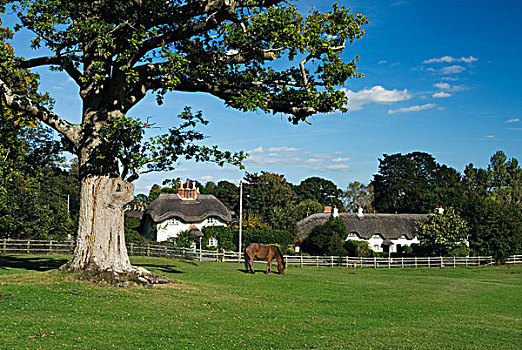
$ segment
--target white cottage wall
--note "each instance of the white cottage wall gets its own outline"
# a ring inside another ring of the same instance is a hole
[[[226,226],[226,223],[217,218],[211,217],[201,222],[195,223],[185,223],[175,218],[169,219],[157,224],[157,242],[165,241],[171,238],[176,238],[181,232],[189,230],[192,226],[196,226],[200,230],[206,226]]]

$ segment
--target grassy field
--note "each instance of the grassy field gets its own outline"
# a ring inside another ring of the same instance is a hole
[[[211,263],[136,257],[132,263],[178,280],[179,284],[151,288],[133,287],[128,288],[94,285],[52,270],[68,259],[62,256],[0,256],[0,349],[46,349],[69,348],[98,349],[157,349],[496,349],[519,349],[522,343],[522,266],[469,268],[352,270],[344,268],[289,267],[284,275],[246,274],[240,264]],[[262,272],[264,265],[256,265],[257,270]]]

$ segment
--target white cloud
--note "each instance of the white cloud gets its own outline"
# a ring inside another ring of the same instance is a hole
[[[349,100],[348,106],[351,111],[361,110],[364,105],[370,103],[390,103],[402,101],[410,99],[412,97],[407,89],[401,90],[394,89],[392,90],[386,90],[383,86],[377,85],[369,89],[365,89],[358,92],[355,92],[351,90],[344,90]]]
[[[487,135],[489,136],[485,136],[490,139],[492,139],[496,137],[493,135]]]
[[[445,92],[437,92],[432,95],[433,98],[445,98],[453,96],[449,93]]]
[[[438,83],[434,84],[434,87],[438,88],[442,90],[449,90],[451,87],[449,83]]]
[[[340,158],[336,158],[332,159],[333,164],[334,163],[347,162],[353,160],[349,157],[338,157]]]
[[[256,153],[260,153],[264,152],[263,147],[260,146],[256,148],[248,151],[247,153],[251,154]]]
[[[380,64],[385,64],[389,61],[385,60],[381,60],[377,63]]]
[[[449,56],[442,56],[444,57],[437,58],[433,58],[423,61],[424,64],[441,63],[449,63],[458,62],[471,63],[477,61],[478,61],[478,59],[472,56],[466,57],[456,58]]]
[[[349,170],[349,166],[348,165],[338,164],[336,165],[329,165],[322,167],[317,167],[313,168],[314,171],[321,172],[329,171],[333,170],[338,171],[344,171]]]
[[[451,85],[448,83],[444,83],[446,82],[442,83],[437,83],[433,85],[433,86],[442,90],[444,90],[452,92],[460,91],[468,89],[469,88],[463,85]]]
[[[441,77],[441,80],[450,81],[457,81],[460,79],[456,77],[451,77],[447,76],[445,77]]]
[[[458,74],[463,72],[466,68],[462,66],[457,65],[453,65],[451,66],[443,67],[440,71],[440,73],[445,75],[452,74]]]
[[[317,154],[307,153],[310,157],[315,158],[325,159],[329,159],[333,158],[333,156],[329,154]]]
[[[463,57],[460,58],[460,61],[467,63],[471,63],[477,61],[478,61],[478,59],[472,56],[471,56],[467,58]]]
[[[280,146],[282,147],[272,147],[267,150],[270,152],[294,152],[300,150],[300,148],[296,148],[284,146]]]
[[[415,112],[432,109],[436,107],[438,105],[429,103],[429,104],[410,106],[411,107],[406,107],[393,110],[392,109],[388,110],[388,114],[404,113]]]
[[[516,123],[520,122],[520,118],[513,118],[506,120],[505,123]]]
[[[307,163],[319,163],[323,162],[323,159],[317,158],[310,158],[305,161]]]
[[[206,182],[211,181],[213,178],[213,176],[207,175],[208,176],[203,176],[199,177],[199,179],[198,180]]]

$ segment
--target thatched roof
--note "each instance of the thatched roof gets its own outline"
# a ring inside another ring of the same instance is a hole
[[[339,216],[345,223],[348,233],[354,233],[364,239],[368,239],[377,234],[381,235],[384,239],[398,239],[403,235],[412,240],[416,236],[415,231],[415,223],[419,221],[427,219],[428,214],[376,214],[366,213],[362,216],[352,213],[340,213]],[[331,213],[318,213],[307,217],[297,223],[298,238],[302,240],[308,236],[312,229],[316,226],[324,224],[330,217]]]
[[[183,199],[177,194],[160,194],[158,198],[151,203],[146,212],[152,219],[156,223],[165,221],[172,218],[176,218],[186,223],[194,223],[201,222],[210,217],[218,218],[226,222],[231,221],[231,216],[228,210],[222,202],[212,195],[197,195],[197,199]]]

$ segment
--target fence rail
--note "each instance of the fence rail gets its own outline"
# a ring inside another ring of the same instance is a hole
[[[459,257],[402,257],[376,258],[325,256],[285,256],[287,265],[308,266],[340,266],[350,268],[411,268],[424,267],[433,268],[465,266],[479,266],[496,264],[492,256]],[[241,262],[241,258],[237,252],[223,252],[212,250],[198,250],[161,245],[147,244],[141,245],[128,242],[127,247],[129,256],[143,256],[188,259],[203,261]],[[40,240],[22,240],[2,239],[0,243],[0,254],[72,254],[74,249],[74,241]],[[506,260],[506,264],[517,264],[522,263],[522,255],[512,255]]]

